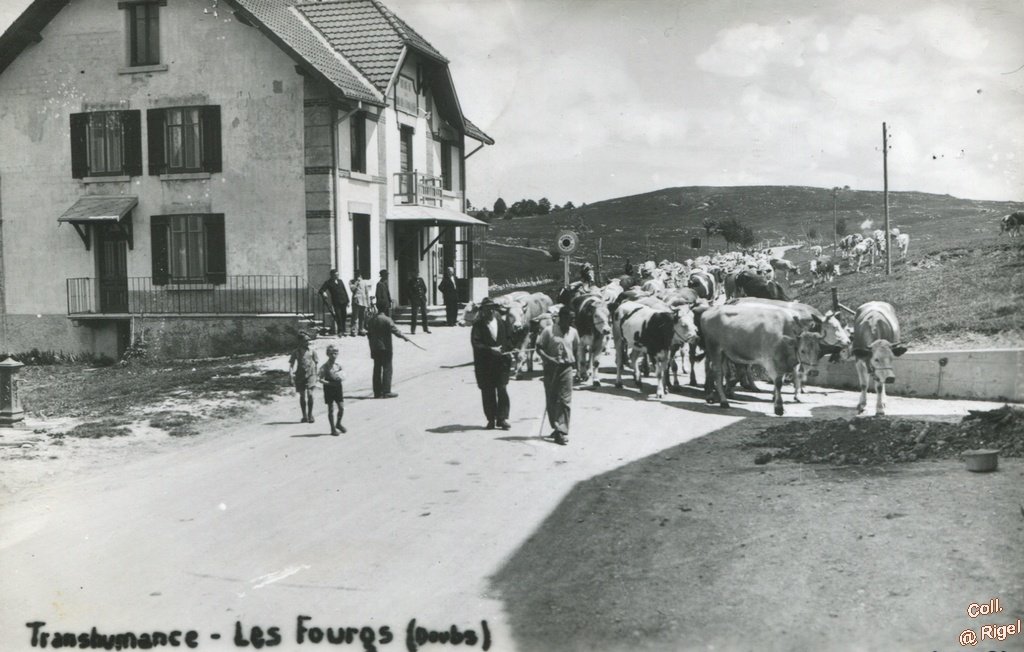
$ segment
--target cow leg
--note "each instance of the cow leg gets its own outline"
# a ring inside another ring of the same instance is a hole
[[[793,372],[794,396],[794,402],[799,403],[801,402],[799,396],[802,390],[802,364],[797,364],[794,368]]]
[[[724,352],[716,354],[715,366],[718,368],[714,371],[716,385],[719,397],[720,407],[725,408],[730,408],[729,403],[725,391],[724,380],[726,360]]]
[[[642,358],[645,362],[647,358],[646,351],[635,347],[631,354],[631,365],[633,372],[633,377],[637,387],[640,392],[643,393],[643,386],[641,380],[639,365]]]
[[[778,416],[782,416],[784,412],[782,396],[782,391],[783,375],[781,373],[775,376],[773,384],[773,393],[774,413]]]
[[[862,414],[866,406],[866,397],[868,385],[870,380],[865,363],[858,359],[855,365],[861,390],[860,396],[857,407],[857,413]]]
[[[665,377],[668,372],[668,367],[667,360],[668,352],[662,351],[655,356],[655,366],[657,377],[656,398],[661,399],[664,397],[665,391]]]
[[[621,338],[615,342],[616,377],[615,387],[619,389],[623,388],[622,377],[622,372],[625,359],[625,340]]]
[[[875,381],[876,391],[876,416],[885,416],[886,383],[879,381],[876,377]]]
[[[695,374],[696,343],[691,343],[689,347],[690,367],[690,379],[688,384],[693,387],[697,387],[698,385]]]

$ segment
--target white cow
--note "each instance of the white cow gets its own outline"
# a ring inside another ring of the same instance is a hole
[[[909,245],[909,234],[905,233],[899,233],[896,238],[896,243],[900,251],[900,258],[905,259]]]

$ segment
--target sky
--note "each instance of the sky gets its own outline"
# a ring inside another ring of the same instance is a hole
[[[508,202],[546,197],[554,204],[581,203],[687,185],[802,185],[882,190],[882,123],[889,125],[889,189],[922,191],[975,199],[1024,200],[1024,2],[1017,0],[932,1],[902,0],[787,1],[749,0],[383,0],[450,60],[463,113],[497,141],[467,160],[468,199],[477,207],[490,207],[499,196]],[[27,0],[0,0],[0,28],[4,28]]]

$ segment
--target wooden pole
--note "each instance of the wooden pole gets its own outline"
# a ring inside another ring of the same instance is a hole
[[[837,200],[838,188],[834,187],[832,191],[833,197],[833,256],[835,256],[838,249],[837,222]]]
[[[888,200],[887,152],[887,128],[884,121],[882,126],[883,136],[883,154],[884,198],[884,229],[885,233],[884,238],[885,244],[886,266],[886,274],[891,276],[891,252],[889,211]]]
[[[603,238],[599,237],[598,241],[597,254],[596,266],[595,275],[595,283],[600,284],[602,276],[601,277],[602,263],[602,250]]]
[[[564,259],[564,287],[568,287],[570,283],[569,274],[570,276],[570,256],[565,254]]]

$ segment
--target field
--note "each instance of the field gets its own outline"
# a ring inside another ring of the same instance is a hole
[[[680,260],[728,248],[718,236],[708,243],[701,223],[704,218],[736,217],[754,228],[766,244],[804,244],[785,255],[805,272],[786,286],[793,297],[826,310],[832,304],[828,287],[810,288],[806,271],[812,243],[831,249],[832,197],[831,190],[799,187],[748,187],[744,188],[678,188],[596,203],[567,213],[493,221],[488,234],[488,275],[503,291],[527,286],[514,281],[544,276],[560,280],[563,266],[541,251],[564,228],[581,230],[581,245],[573,261],[597,263],[597,239],[602,238],[603,275],[620,273],[627,256],[635,263],[645,260]],[[843,274],[834,281],[841,303],[852,308],[870,299],[892,302],[900,315],[905,339],[917,346],[953,346],[967,348],[1020,345],[1024,340],[1024,239],[999,235],[998,221],[1001,216],[1024,207],[1020,203],[967,200],[937,194],[890,192],[890,224],[911,235],[906,262],[894,255],[892,276],[884,275],[884,261],[857,274],[844,265]],[[882,221],[882,192],[842,191],[837,197],[837,213],[852,233],[881,227]],[[701,237],[704,248],[695,251],[688,246],[692,237]],[[807,238],[813,226],[820,237]],[[531,288],[549,291],[554,284]]]

